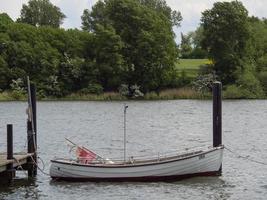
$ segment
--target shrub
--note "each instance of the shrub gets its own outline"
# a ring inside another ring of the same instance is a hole
[[[89,84],[86,88],[81,89],[80,92],[82,94],[95,94],[99,95],[103,93],[103,89],[102,85],[94,83]]]
[[[14,100],[25,100],[26,98],[25,93],[21,92],[22,91],[13,90],[10,94],[11,99]]]
[[[162,99],[170,100],[173,99],[191,99],[193,98],[200,99],[204,98],[204,95],[201,93],[191,88],[180,88],[178,89],[170,89],[164,90],[159,93],[159,98]]]
[[[148,92],[150,93],[146,93],[144,96],[144,99],[147,100],[155,100],[159,99],[159,97],[157,93],[155,92]]]
[[[264,92],[265,96],[267,96],[267,71],[263,72],[261,72],[258,76],[260,83]]]
[[[127,97],[131,94],[130,93],[128,86],[129,85],[123,84],[119,87],[119,92],[121,96],[123,96]]]
[[[141,86],[135,85],[137,84],[131,85],[129,88],[128,85],[124,84],[122,84],[119,89],[119,92],[121,96],[132,98],[139,98],[144,96],[145,95],[141,92],[140,87]]]
[[[226,87],[226,89],[223,94],[224,96],[224,98],[231,99],[239,99],[244,98],[243,92],[240,89],[237,85],[230,85]]]
[[[250,98],[259,98],[263,96],[263,91],[260,82],[254,75],[254,74],[248,71],[242,74],[237,81],[237,84],[245,96],[244,99],[245,97]]]
[[[236,84],[227,86],[225,92],[224,91],[224,96],[225,98],[236,99],[246,98],[251,99],[262,98],[264,94],[260,83],[256,78],[251,72],[244,72],[238,79]]]

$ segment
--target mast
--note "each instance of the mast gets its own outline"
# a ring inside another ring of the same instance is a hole
[[[128,107],[125,103],[124,106],[124,163],[126,163],[126,141],[127,143],[126,138],[126,112]]]

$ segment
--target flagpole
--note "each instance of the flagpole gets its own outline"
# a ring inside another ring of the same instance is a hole
[[[126,163],[126,141],[127,143],[126,138],[126,111],[128,107],[125,103],[124,106],[124,163]]]

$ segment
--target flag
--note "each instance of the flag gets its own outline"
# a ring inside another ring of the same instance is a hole
[[[90,163],[96,159],[98,158],[97,154],[96,154],[93,152],[83,147],[81,147],[77,146],[76,153],[76,155],[78,159],[81,163],[86,164]]]

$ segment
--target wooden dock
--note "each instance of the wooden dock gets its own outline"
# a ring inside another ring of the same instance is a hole
[[[7,151],[2,153],[0,151],[0,184],[12,183],[13,179],[15,176],[17,170],[28,170],[28,178],[34,178],[37,174],[37,140],[36,107],[36,90],[34,85],[30,83],[28,78],[28,106],[27,111],[28,115],[27,124],[27,152],[13,153],[13,124],[7,124]]]
[[[31,157],[35,154],[31,153],[17,153],[13,155],[14,159],[11,159],[7,160],[7,154],[5,153],[0,153],[0,173],[4,172],[9,169],[8,168],[9,165],[12,164],[14,168],[18,168],[18,167],[22,166],[22,168],[26,170],[26,168],[24,167],[30,157],[31,160]]]

